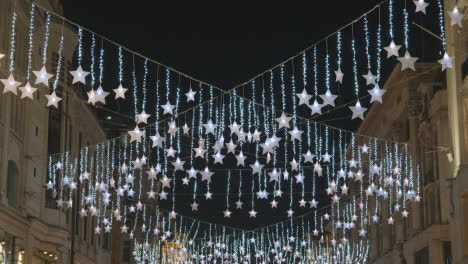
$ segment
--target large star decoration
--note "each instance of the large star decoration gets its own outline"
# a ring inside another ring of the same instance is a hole
[[[341,68],[338,68],[337,72],[336,70],[335,72],[336,78],[336,82],[338,82],[342,83],[344,74],[342,73]]]
[[[425,0],[414,0],[413,2],[415,5],[415,13],[419,12],[423,12],[421,13],[426,14],[426,8],[429,4],[425,2],[423,1]]]
[[[151,115],[148,114],[143,110],[141,113],[136,115],[137,119],[137,124],[142,123],[147,124],[147,120]]]
[[[307,93],[306,89],[303,89],[302,93],[297,93],[296,95],[299,99],[299,105],[305,104],[308,105],[311,97],[313,97]]]
[[[125,93],[128,89],[123,87],[121,83],[118,88],[114,89],[113,90],[115,94],[115,99],[116,99],[120,98],[125,99]]]
[[[379,85],[377,84],[376,84],[373,89],[368,90],[368,92],[371,96],[370,104],[371,103],[375,101],[379,101],[378,102],[382,103],[382,97],[386,90],[380,89]]]
[[[10,92],[16,95],[17,95],[17,88],[21,83],[16,81],[14,78],[12,73],[11,72],[8,78],[9,79],[0,79],[0,81],[4,84],[4,88],[3,92],[4,94],[8,92]]]
[[[321,109],[324,106],[320,104],[316,101],[318,100],[314,100],[314,103],[310,105],[308,105],[311,110],[311,115],[318,114],[322,114]]]
[[[352,115],[352,119],[358,118],[358,117],[363,120],[364,120],[364,114],[367,110],[367,108],[361,106],[360,102],[358,100],[355,106],[351,106],[349,107],[353,114]]]
[[[442,59],[438,60],[438,63],[440,63],[442,67],[441,70],[442,71],[443,71],[447,68],[453,68],[452,62],[454,58],[453,56],[449,56],[447,52],[446,51]]]
[[[281,116],[280,117],[275,119],[278,124],[278,129],[281,129],[283,127],[290,128],[290,127],[289,123],[292,118],[293,117],[289,117],[283,112]]]
[[[401,70],[402,71],[404,71],[406,69],[410,69],[414,71],[415,71],[415,65],[414,67],[415,62],[420,58],[415,57],[411,57],[410,53],[407,50],[405,54],[403,57],[399,57],[398,59],[402,65]]]
[[[460,13],[456,5],[453,10],[454,11],[448,11],[448,13],[451,19],[451,24],[452,26],[456,24],[457,25],[461,28],[462,26],[463,28],[462,22],[464,15],[465,14]]]
[[[56,95],[55,89],[50,95],[45,95],[48,101],[47,103],[47,107],[52,106],[53,106],[58,109],[58,104],[62,99]]]
[[[45,66],[45,64],[40,71],[33,71],[34,75],[36,76],[36,80],[35,84],[39,84],[41,83],[47,86],[49,85],[49,79],[54,76],[54,75],[47,73]]]
[[[161,107],[162,107],[164,111],[163,110],[163,115],[166,114],[174,115],[173,114],[173,110],[175,106],[170,104],[169,100],[165,105],[161,105]]]
[[[195,97],[196,92],[195,92],[190,88],[189,92],[185,93],[185,94],[187,98],[187,102],[193,101],[195,100],[194,96]]]
[[[323,102],[322,106],[324,107],[328,105],[335,107],[335,100],[338,96],[331,93],[329,89],[328,88],[325,94],[319,95],[321,99],[322,97]]]
[[[26,84],[27,85],[17,88],[22,92],[21,97],[21,99],[28,97],[28,98],[33,99],[33,93],[38,89],[33,87],[32,87],[28,81]]]
[[[389,46],[383,48],[387,51],[387,58],[389,58],[393,56],[399,57],[399,53],[398,52],[401,47],[401,45],[396,45],[393,40],[392,40]]]
[[[362,75],[366,80],[366,85],[370,85],[371,84],[375,85],[376,83],[377,76],[376,78],[375,74],[374,76],[370,70],[369,70],[367,74],[363,75]]]
[[[73,77],[72,85],[73,84],[77,83],[75,82],[80,82],[84,84],[86,84],[86,80],[85,79],[89,72],[83,71],[82,66],[81,68],[81,64],[75,71],[70,71],[70,73]]]
[[[140,143],[141,143],[141,137],[144,135],[145,131],[141,131],[137,125],[134,130],[130,131],[128,131],[128,135],[129,134],[131,138],[130,137],[130,142],[132,142],[136,141]]]

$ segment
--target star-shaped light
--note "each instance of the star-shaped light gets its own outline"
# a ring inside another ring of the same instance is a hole
[[[449,56],[447,52],[446,51],[442,59],[438,60],[438,63],[440,63],[442,67],[441,71],[443,71],[447,68],[453,68],[452,62],[454,58],[453,56]]]
[[[419,12],[423,12],[421,13],[426,14],[426,8],[429,4],[425,2],[423,1],[425,0],[413,0],[413,2],[415,5],[415,13]]]
[[[187,124],[186,122],[183,127],[181,128],[183,128],[183,132],[185,135],[189,135],[189,129],[190,129]]]
[[[294,157],[293,159],[290,163],[292,172],[293,171],[298,171],[298,164],[296,160],[295,159]]]
[[[299,99],[299,105],[305,104],[308,105],[311,97],[313,97],[307,93],[306,89],[303,89],[302,93],[296,93],[296,95]]]
[[[270,178],[270,182],[274,181],[278,182],[279,180],[279,175],[280,175],[277,169],[272,170],[274,171],[268,173],[268,174]]]
[[[205,158],[204,157],[204,155],[207,150],[204,149],[203,146],[199,146],[199,147],[193,149],[195,153],[195,157]]]
[[[168,122],[168,133],[172,134],[174,137],[178,131],[178,128],[175,121],[170,121],[172,122]]]
[[[323,155],[322,156],[323,162],[330,162],[331,154],[330,156],[328,152],[327,152]]]
[[[28,98],[33,99],[33,93],[38,89],[33,87],[32,87],[28,81],[25,86],[22,86],[18,88],[22,93],[21,95],[21,99],[28,97]]]
[[[125,99],[125,93],[128,89],[123,87],[121,83],[118,88],[114,89],[113,90],[115,94],[115,99],[116,99],[120,98]]]
[[[348,189],[349,189],[346,184],[343,184],[343,186],[341,186],[341,195],[347,195]]]
[[[56,95],[55,89],[50,95],[45,95],[48,101],[47,103],[47,107],[52,106],[53,106],[58,109],[58,101],[59,103],[62,99]]]
[[[170,182],[173,180],[169,178],[165,175],[164,177],[160,179],[160,181],[162,185],[161,187],[162,189],[166,187],[169,188],[170,188]]]
[[[362,147],[361,145],[361,152],[364,153],[368,153],[369,148],[368,147],[365,143]]]
[[[163,190],[161,190],[161,192],[159,194],[160,199],[163,200],[167,200],[167,197],[168,193],[167,193]]]
[[[280,117],[275,119],[278,124],[278,129],[281,129],[283,127],[290,128],[290,127],[289,123],[292,118],[293,117],[289,117],[283,112],[281,116]]]
[[[147,120],[151,115],[146,113],[144,109],[141,113],[136,115],[137,120],[137,124],[142,123],[147,124]]]
[[[310,208],[317,208],[318,203],[315,199],[311,199],[313,200],[309,201],[309,204]]]
[[[277,208],[278,201],[277,203],[277,201],[273,199],[270,203],[271,204],[271,208]]]
[[[198,208],[199,204],[194,201],[191,205],[192,212],[193,211],[198,211]]]
[[[105,101],[105,97],[109,95],[109,93],[104,91],[102,87],[103,86],[99,86],[97,90],[96,91],[96,97],[97,101],[98,101],[104,104],[106,103]]]
[[[170,217],[171,219],[175,219],[177,215],[177,214],[173,209],[170,213]]]
[[[211,176],[215,173],[210,171],[209,170],[207,166],[203,171],[200,172],[200,173],[202,177],[202,181],[207,180],[209,182],[211,182]]]
[[[41,69],[40,71],[33,71],[34,75],[36,76],[36,80],[35,84],[39,84],[41,83],[47,86],[49,85],[49,79],[53,77],[54,75],[47,73],[45,66],[45,64]]]
[[[386,90],[380,89],[379,85],[377,84],[376,84],[373,89],[368,90],[368,92],[371,96],[370,104],[371,103],[375,101],[379,101],[378,102],[382,103],[382,97]]]
[[[369,70],[367,74],[363,75],[362,75],[366,80],[366,85],[370,85],[371,84],[375,85],[376,83],[377,76],[373,75],[371,71]]]
[[[257,159],[255,162],[255,163],[250,165],[250,166],[252,169],[252,175],[259,174],[261,174],[262,170],[264,166],[265,165],[261,165]]]
[[[230,218],[230,216],[232,212],[230,211],[229,210],[228,208],[224,211],[223,212],[225,218]]]
[[[187,102],[193,101],[195,100],[195,96],[196,92],[193,91],[191,87],[189,91],[190,92],[185,93],[185,94],[187,98]]]
[[[227,153],[233,153],[233,154],[235,153],[235,149],[237,146],[237,145],[233,143],[232,138],[231,141],[229,143],[225,143],[225,144],[228,149],[227,148]]]
[[[128,133],[130,136],[130,142],[132,142],[136,141],[140,143],[141,143],[141,137],[144,135],[145,131],[141,131],[137,125],[132,131],[128,131]]]
[[[291,207],[287,212],[288,217],[291,218],[293,217],[294,212]]]
[[[367,108],[361,106],[360,101],[358,100],[355,106],[351,106],[349,107],[352,112],[353,112],[352,117],[352,119],[359,118],[363,120],[364,120],[364,114],[367,110]]]
[[[0,81],[4,84],[4,88],[3,92],[4,94],[8,92],[10,92],[16,95],[17,95],[17,88],[21,83],[16,81],[14,78],[12,73],[11,72],[8,79],[0,79]]]
[[[300,172],[299,174],[295,176],[296,180],[296,183],[300,183],[303,184],[304,178],[304,177]]]
[[[178,157],[175,162],[172,162],[172,164],[174,167],[174,171],[183,170],[184,170],[183,166],[185,162],[186,161],[181,161],[179,157]]]
[[[86,84],[86,80],[85,79],[89,72],[83,71],[82,66],[81,68],[81,64],[80,66],[78,66],[77,70],[73,71],[70,71],[70,73],[73,77],[72,85],[73,84],[77,83],[75,82],[80,82],[84,84]]]
[[[158,147],[162,148],[163,146],[162,144],[164,140],[164,137],[161,137],[161,136],[158,131],[155,136],[150,136],[151,141],[152,139],[152,145],[153,149],[154,147]]]
[[[410,53],[407,50],[405,54],[403,57],[399,57],[398,59],[402,65],[401,67],[401,71],[403,71],[406,69],[410,69],[414,71],[415,71],[415,65],[414,67],[415,62],[420,58],[415,57],[411,57]]]
[[[383,48],[387,51],[387,58],[390,58],[392,56],[399,57],[399,53],[398,52],[401,47],[401,45],[396,45],[393,40],[392,40],[389,46]]]
[[[239,199],[236,203],[236,209],[242,209],[243,202]]]
[[[217,127],[216,123],[215,125],[210,119],[206,124],[202,125],[205,127],[205,133],[208,134],[210,133],[213,134],[215,133],[215,130]]]
[[[296,125],[293,130],[287,132],[291,135],[291,141],[298,140],[300,141],[301,140],[301,136],[303,132],[304,131],[299,130],[297,127]]]
[[[316,101],[318,100],[314,100],[314,103],[310,105],[307,106],[311,109],[311,115],[318,114],[322,114],[321,109],[324,106],[320,104]]]
[[[387,220],[389,222],[387,223],[391,225],[394,224],[394,220],[393,217],[390,216]]]
[[[303,162],[306,163],[313,163],[313,158],[316,156],[314,155],[309,151],[311,150],[308,150],[306,154],[302,154],[304,158]]]
[[[455,25],[456,24],[461,28],[463,27],[462,22],[464,15],[463,13],[460,13],[457,7],[458,6],[454,6],[454,7],[453,11],[448,11],[448,13],[451,19],[451,26]]]
[[[331,93],[329,89],[324,93],[326,94],[319,95],[322,100],[323,100],[322,107],[324,107],[328,105],[335,106],[335,100],[338,96]]]
[[[249,217],[252,218],[256,218],[257,213],[254,209],[253,207],[251,211],[249,211]]]
[[[218,152],[215,154],[211,156],[214,158],[214,164],[218,163],[223,164],[223,160],[225,156],[226,155],[223,155],[219,152]]]
[[[163,115],[166,114],[167,114],[173,115],[173,110],[175,107],[173,104],[172,106],[168,100],[165,105],[161,105],[161,107],[162,107],[164,111],[163,110]]]
[[[408,216],[408,211],[404,210],[403,210],[401,214],[402,214],[402,217],[407,218]]]
[[[203,195],[205,195],[205,199],[207,200],[212,199],[212,196],[214,194],[208,191]]]
[[[241,152],[237,155],[236,156],[237,162],[237,166],[245,166],[245,161],[247,157],[245,156],[244,155],[242,151],[239,151]]]
[[[302,198],[299,202],[299,206],[301,207],[305,207],[306,203],[306,201]]]
[[[338,82],[342,83],[344,74],[342,73],[341,68],[338,68],[337,72],[336,70],[335,72],[336,78],[336,82]]]
[[[173,157],[174,159],[176,151],[177,150],[174,150],[172,146],[170,148],[166,149],[166,155],[169,157]]]
[[[197,169],[196,171],[192,166],[191,169],[187,171],[187,172],[189,176],[189,178],[195,178],[195,180],[198,173]]]

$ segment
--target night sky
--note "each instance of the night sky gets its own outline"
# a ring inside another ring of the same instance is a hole
[[[372,0],[349,1],[344,0],[332,1],[281,1],[281,4],[269,1],[103,1],[79,0],[81,1],[64,1],[65,16],[70,19],[131,49],[201,80],[228,90],[238,84],[246,81],[255,75],[275,65],[292,56],[356,18],[380,1]]]

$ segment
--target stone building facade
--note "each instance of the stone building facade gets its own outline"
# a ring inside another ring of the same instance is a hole
[[[394,225],[390,225],[384,220],[388,218],[388,206],[381,206],[382,219],[379,224],[372,224],[369,231],[371,248],[369,253],[370,263],[406,263],[411,264],[468,263],[468,96],[468,44],[466,40],[468,23],[465,21],[462,29],[450,25],[450,17],[446,14],[445,22],[448,54],[455,57],[452,69],[441,72],[439,63],[417,63],[415,72],[401,71],[398,64],[385,84],[386,93],[384,97],[384,104],[373,104],[359,130],[361,134],[410,143],[411,152],[421,167],[420,189],[422,197],[421,202],[411,205],[410,215],[407,219],[397,216]],[[460,11],[467,13],[468,1],[456,1]],[[455,1],[444,1],[445,10],[453,10]]]
[[[58,109],[45,107],[47,102],[45,94],[50,94],[50,89],[40,84],[33,100],[27,98],[23,99],[10,93],[0,93],[0,263],[69,263],[72,255],[75,263],[111,263],[111,248],[110,239],[93,233],[93,221],[79,218],[76,207],[59,209],[51,192],[45,192],[45,185],[47,174],[47,154],[52,153],[70,151],[73,155],[77,155],[81,147],[102,142],[106,137],[104,130],[92,111],[83,101],[76,100],[86,87],[71,86],[72,76],[68,73],[72,68],[73,53],[78,43],[75,29],[65,26],[63,30],[66,48],[63,49],[61,74],[56,87],[68,96],[63,96]],[[16,26],[16,50],[14,58],[14,75],[16,80],[25,83],[29,45],[28,34],[31,4],[30,0],[0,1],[0,53],[6,55],[0,62],[0,78],[8,78],[11,22],[12,11],[16,10],[17,17]],[[39,70],[42,66],[42,47],[45,24],[45,11],[37,9],[35,15],[34,39],[32,53],[32,70]],[[51,23],[46,67],[48,72],[55,74],[57,65],[62,22],[52,18]],[[57,13],[62,13],[61,1],[56,0],[35,1],[42,6]],[[73,229],[74,219],[77,223]]]

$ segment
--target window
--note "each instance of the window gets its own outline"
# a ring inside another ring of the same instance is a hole
[[[122,261],[130,261],[131,249],[131,241],[129,240],[125,240],[123,241],[122,256]]]
[[[451,264],[452,262],[452,255],[451,242],[449,241],[444,241],[443,244],[443,258],[444,264]]]
[[[11,206],[16,207],[17,205],[18,191],[18,183],[19,173],[18,168],[15,162],[11,160],[8,161],[7,188],[7,196],[8,204]]]
[[[60,152],[61,130],[61,115],[60,110],[51,110],[49,111],[48,130],[48,154],[52,154]],[[59,104],[59,109],[61,108],[61,104]]]
[[[429,252],[428,247],[426,247],[422,249],[415,253],[415,264],[429,264]]]

